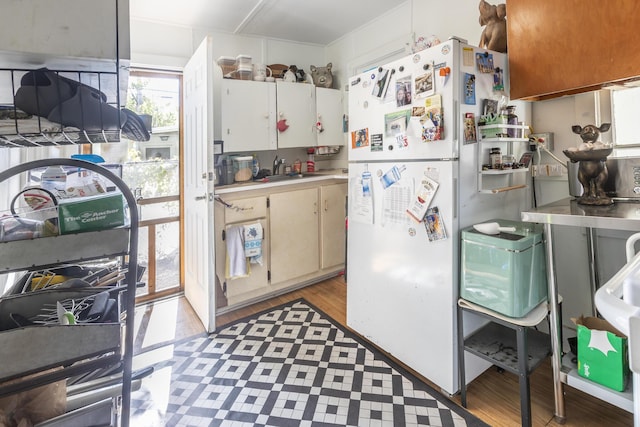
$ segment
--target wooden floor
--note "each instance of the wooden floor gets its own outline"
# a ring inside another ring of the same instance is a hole
[[[628,427],[633,425],[633,415],[565,385],[565,401],[566,419],[564,425],[556,422],[553,415],[554,403],[550,361],[546,360],[531,376],[531,399],[533,426]],[[495,369],[490,368],[468,386],[467,402],[469,411],[490,425],[495,427],[520,425],[518,376],[506,372],[500,373]],[[218,325],[222,325],[295,299],[303,298],[323,311],[346,327],[346,285],[342,277],[337,277],[257,304],[228,313],[218,317]],[[194,312],[184,298],[180,298],[176,331],[176,338],[187,337],[204,331]],[[459,404],[459,395],[450,398]],[[428,383],[438,388],[423,378]]]

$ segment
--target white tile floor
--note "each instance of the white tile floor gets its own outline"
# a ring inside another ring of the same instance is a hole
[[[168,345],[136,356],[134,366],[154,364],[160,368],[143,382],[142,389],[133,393],[131,426],[137,426],[297,426],[417,426],[421,425],[462,426],[469,425],[461,415],[449,409],[456,405],[435,399],[426,388],[375,354],[303,302],[294,302],[247,321],[237,323],[210,337],[203,336],[174,345]]]

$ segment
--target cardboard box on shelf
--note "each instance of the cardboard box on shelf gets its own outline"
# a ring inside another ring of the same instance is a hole
[[[581,317],[572,319],[577,327],[578,351],[578,371],[579,375],[617,391],[624,391],[627,385],[629,373],[627,337],[615,328],[605,320],[594,317]]]
[[[95,231],[113,228],[125,225],[125,217],[123,196],[119,193],[79,198],[62,199],[59,203],[58,208],[60,234],[66,234],[91,231]]]

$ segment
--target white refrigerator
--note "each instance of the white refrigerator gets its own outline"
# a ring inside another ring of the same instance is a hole
[[[347,268],[347,325],[449,393],[459,391],[457,368],[456,307],[459,287],[459,232],[463,227],[494,218],[519,220],[521,211],[531,206],[529,188],[492,193],[480,191],[479,178],[482,164],[489,162],[489,145],[476,142],[481,140],[475,124],[481,114],[487,113],[508,96],[507,55],[468,46],[454,39],[352,77],[349,82],[349,190]],[[467,361],[467,379],[471,380],[489,366],[472,355]],[[475,326],[465,320],[465,328]],[[518,175],[526,182],[527,173]]]

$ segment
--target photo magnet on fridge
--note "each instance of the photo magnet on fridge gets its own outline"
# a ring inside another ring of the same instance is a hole
[[[434,94],[434,83],[433,72],[434,68],[432,64],[426,64],[425,66],[426,68],[424,74],[419,75],[415,79],[415,90],[416,98],[422,98]]]
[[[410,76],[401,79],[397,79],[395,84],[396,86],[396,106],[399,107],[407,105],[411,105],[412,101],[412,81]]]
[[[464,144],[467,144],[477,142],[477,138],[475,118],[473,113],[465,113],[463,118],[464,128]]]
[[[362,129],[355,131],[351,132],[352,147],[353,149],[358,148],[369,146],[369,132],[368,128],[364,128],[366,129]]]
[[[377,75],[374,75],[374,80],[372,92],[373,96],[380,99],[384,98],[388,88],[391,78],[391,70],[389,69],[379,68]]]
[[[411,110],[403,110],[396,112],[385,114],[384,118],[385,122],[385,136],[389,138],[395,138],[396,135],[401,134],[405,134],[408,126],[411,115]]]
[[[382,134],[372,134],[370,139],[371,141],[371,150],[372,152],[383,151],[383,138]]]
[[[439,183],[432,179],[424,175],[421,180],[420,184],[409,207],[406,212],[413,220],[419,223],[423,221],[430,204],[439,186]]]
[[[441,95],[437,94],[429,97],[425,100],[425,114],[421,117],[420,122],[422,126],[422,133],[421,138],[423,142],[427,142],[436,141],[444,139],[444,131],[442,102]]]
[[[494,70],[493,55],[487,52],[481,53],[479,51],[476,55],[476,62],[478,70],[482,73],[492,73]]]
[[[496,67],[494,71],[493,78],[493,90],[496,92],[505,90],[504,89],[504,80],[503,71],[500,67]]]
[[[465,73],[464,76],[464,103],[467,105],[476,105],[475,94],[475,74]]]
[[[427,232],[428,238],[430,242],[441,240],[445,240],[447,237],[446,231],[438,207],[428,208],[426,215],[425,222],[425,227]]]

